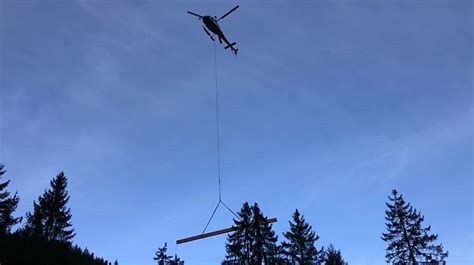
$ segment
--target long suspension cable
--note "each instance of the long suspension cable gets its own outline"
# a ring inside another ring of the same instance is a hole
[[[202,233],[204,234],[207,229],[217,210],[220,204],[224,205],[236,218],[240,220],[240,217],[233,211],[222,201],[221,190],[221,178],[220,155],[220,132],[219,127],[220,129],[219,118],[219,105],[218,88],[217,65],[217,57],[216,44],[214,41],[214,56],[215,72],[214,70],[215,78],[215,99],[216,121],[216,127],[217,149],[217,158],[218,188],[218,192],[219,200]]]
[[[217,146],[217,161],[218,177],[219,197],[219,201],[221,201],[221,179],[220,158],[220,147],[219,118],[219,104],[218,89],[217,68],[217,58],[216,45],[214,41],[214,49],[215,77],[215,99],[216,119],[216,126]]]

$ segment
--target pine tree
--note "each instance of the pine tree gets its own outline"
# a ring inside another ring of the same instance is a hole
[[[171,260],[170,258],[169,265],[184,265],[184,261],[182,261],[175,253],[175,255]]]
[[[115,260],[113,264],[114,265],[119,265],[118,260]]]
[[[155,252],[155,257],[152,259],[156,260],[158,265],[167,265],[172,257],[173,256],[168,256],[166,252],[167,252],[167,244],[165,241],[164,247],[160,248]]]
[[[320,252],[315,248],[315,243],[320,237],[313,231],[311,226],[306,222],[303,216],[299,212],[297,208],[293,215],[293,222],[289,221],[290,227],[290,231],[283,233],[284,237],[288,240],[282,242],[282,253],[286,256],[287,260],[294,264],[298,264],[302,265],[309,264],[313,264],[318,261],[318,259]],[[323,249],[320,250],[323,252]]]
[[[408,203],[405,202],[402,195],[399,195],[397,191],[393,189],[392,197],[388,196],[390,203],[386,203],[388,210],[385,211],[387,224],[386,222],[387,233],[382,233],[382,239],[388,243],[386,250],[386,259],[388,263],[397,264],[417,264],[417,262],[422,260],[429,261],[443,261],[448,256],[448,252],[445,252],[441,244],[437,245],[431,244],[437,240],[438,235],[434,234],[429,234],[431,226],[423,228],[421,225],[425,218]]]
[[[336,250],[332,244],[330,244],[324,256],[324,265],[345,265],[347,264],[342,257],[340,250]]]
[[[272,229],[272,225],[270,223],[266,223],[267,218],[263,214],[260,209],[256,202],[252,207],[252,212],[253,218],[252,223],[252,227],[254,231],[254,238],[252,246],[251,244],[252,254],[252,261],[256,264],[260,264],[264,261],[264,264],[273,264],[275,261],[277,250],[276,241],[277,243],[278,238],[275,233]]]
[[[227,239],[226,248],[227,253],[226,258],[227,263],[238,262],[241,264],[251,264],[251,248],[253,236],[252,231],[251,225],[252,219],[252,210],[248,203],[246,202],[242,205],[242,209],[238,212],[239,220],[234,219],[234,226],[237,228],[236,231],[228,235]]]
[[[276,247],[277,237],[272,229],[272,225],[265,222],[266,218],[260,210],[258,204],[255,203],[251,208],[246,201],[238,214],[241,220],[234,220],[236,229],[232,234],[228,235],[226,246],[227,254],[224,264],[261,264],[262,262],[266,264],[274,264],[277,256],[277,245]]]
[[[26,214],[27,222],[24,227],[22,231],[30,237],[37,239],[45,239],[44,232],[44,221],[46,217],[45,218],[44,212],[36,202],[34,200],[33,205],[33,214],[29,213]]]
[[[8,185],[10,181],[9,180],[3,183],[0,183],[0,234],[10,233],[11,227],[16,224],[21,222],[22,218],[17,216],[17,218],[13,217],[13,213],[16,209],[19,202],[19,198],[16,192],[12,197],[8,191],[4,190]],[[4,165],[0,163],[0,179],[4,175],[6,171],[4,171]]]
[[[27,214],[27,223],[25,227],[25,232],[31,236],[37,238],[45,239],[51,241],[70,242],[75,235],[74,230],[70,221],[72,216],[69,208],[65,207],[69,200],[69,196],[67,190],[67,178],[62,171],[50,182],[51,188],[45,191],[43,195],[38,198],[38,204],[34,201],[34,212]]]

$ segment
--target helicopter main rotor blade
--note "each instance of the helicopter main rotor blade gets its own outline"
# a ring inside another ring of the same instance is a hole
[[[187,12],[187,13],[198,17],[201,18],[202,18],[202,16],[192,12],[188,11]]]
[[[239,8],[239,5],[238,5],[232,9],[222,16],[216,21],[218,21],[224,18],[228,15],[234,11],[238,8]]]

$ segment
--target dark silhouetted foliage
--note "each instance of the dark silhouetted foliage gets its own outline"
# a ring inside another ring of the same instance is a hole
[[[0,260],[1,264],[29,265],[33,264],[38,265],[107,265],[110,263],[102,258],[96,257],[91,253],[76,246],[72,246],[69,242],[51,241],[44,239],[36,238],[32,238],[27,235],[20,233],[16,233],[12,234],[8,234],[0,237]]]
[[[71,212],[66,207],[69,197],[66,190],[67,184],[67,180],[62,171],[58,176],[51,181],[51,190],[46,191],[39,199],[39,204],[34,203],[34,214],[27,214],[28,218],[26,226],[11,234],[7,233],[0,236],[0,264],[28,265],[32,264],[39,265],[110,265],[110,263],[102,258],[96,257],[86,249],[82,250],[80,247],[71,245],[71,240],[74,235],[70,226]],[[10,216],[19,200],[17,196],[9,197],[8,193],[1,192],[2,212],[2,221],[7,220],[6,232],[8,232],[11,225],[19,222],[19,218],[3,218],[4,210],[4,205],[10,206],[11,210],[6,211]],[[5,198],[10,198],[14,203],[3,204]],[[4,174],[3,165],[0,165],[0,176]],[[0,186],[0,191],[6,187],[3,182]]]
[[[424,217],[408,203],[405,202],[401,194],[399,195],[397,191],[393,189],[392,196],[388,197],[390,202],[385,204],[389,209],[385,211],[385,215],[387,232],[382,234],[382,239],[388,243],[386,250],[386,262],[396,264],[415,264],[422,261],[432,262],[433,261],[443,261],[448,256],[448,252],[445,252],[441,244],[437,245],[431,244],[439,237],[435,234],[429,234],[431,227],[422,228],[422,224]]]
[[[302,215],[300,215],[299,211],[296,209],[293,215],[293,222],[289,220],[290,227],[290,231],[283,233],[283,234],[286,239],[287,240],[282,242],[281,246],[282,246],[281,252],[284,256],[286,260],[292,264],[296,264],[305,265],[314,264],[319,262],[319,254],[323,252],[322,248],[319,252],[315,246],[315,242],[319,239],[319,236],[313,231],[311,226],[307,223]]]
[[[156,260],[158,265],[163,265],[168,264],[168,263],[171,258],[171,256],[168,256],[166,252],[167,252],[167,242],[166,244],[165,242],[164,247],[158,248],[158,249],[155,253],[155,257],[152,259]]]
[[[251,227],[252,217],[252,212],[251,208],[247,202],[245,202],[242,207],[242,209],[238,213],[240,220],[234,220],[235,226],[239,228],[234,232],[228,235],[227,239],[226,248],[227,253],[226,258],[227,263],[234,262],[242,262],[243,264],[250,263],[251,257],[251,248],[253,236]]]
[[[234,220],[236,231],[228,235],[226,246],[227,255],[223,264],[263,264],[274,264],[277,259],[278,248],[276,247],[277,237],[272,229],[272,225],[265,222],[266,218],[261,211],[257,203],[255,203],[251,208],[246,201],[238,214],[241,220]]]
[[[24,232],[35,238],[45,239],[51,241],[70,242],[75,235],[74,230],[70,221],[72,216],[69,208],[65,207],[69,200],[69,196],[67,190],[67,178],[62,171],[50,182],[51,188],[45,191],[43,195],[38,198],[38,204],[34,201],[34,212],[27,214],[27,221]]]
[[[167,255],[167,251],[168,249],[166,241],[164,245],[164,246],[160,248],[155,252],[155,256],[153,259],[157,261],[157,265],[183,265],[184,263],[175,253],[175,257]]]
[[[254,231],[254,242],[252,246],[252,251],[254,256],[253,261],[258,264],[264,263],[265,264],[273,264],[277,253],[277,248],[276,244],[278,240],[278,238],[275,233],[272,229],[272,224],[266,223],[267,217],[263,215],[257,203],[255,203],[252,207],[253,218],[252,227]]]
[[[341,251],[340,250],[336,250],[332,244],[330,244],[328,248],[325,252],[324,257],[324,265],[345,265],[347,264],[342,257]]]
[[[184,264],[184,260],[183,262],[175,253],[175,256],[170,259],[169,264],[170,265],[182,265]]]
[[[13,214],[17,207],[20,200],[16,192],[12,197],[6,189],[10,181],[8,181],[1,183],[0,181],[0,235],[4,234],[9,233],[12,226],[21,222],[22,218],[20,217],[14,217]],[[4,165],[0,163],[0,178],[5,174]]]

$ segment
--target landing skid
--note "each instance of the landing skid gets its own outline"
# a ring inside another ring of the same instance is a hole
[[[210,33],[203,25],[203,29],[206,33],[211,39],[212,41],[216,41],[215,40],[214,38]]]

